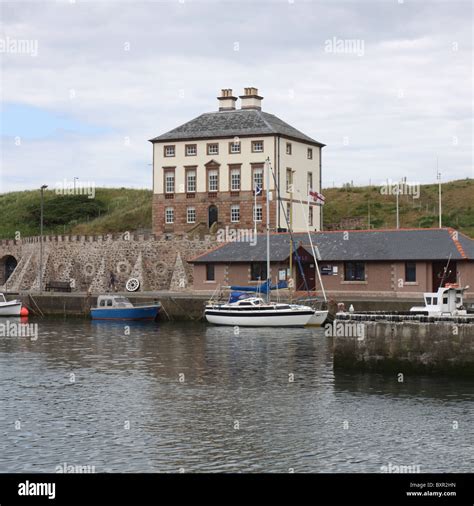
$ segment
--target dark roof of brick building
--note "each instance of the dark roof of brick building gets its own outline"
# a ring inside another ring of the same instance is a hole
[[[312,239],[321,261],[372,261],[447,260],[451,254],[451,260],[474,260],[474,240],[462,234],[451,229],[411,229],[389,230],[318,232],[312,233]],[[266,234],[259,234],[255,246],[247,242],[230,242],[191,261],[193,263],[209,263],[254,262],[266,260]],[[290,236],[286,233],[270,235],[271,262],[285,261],[289,256],[289,246]],[[311,249],[307,234],[296,233],[294,236],[297,246],[301,246],[310,253]]]
[[[323,147],[325,145],[313,139],[272,114],[259,110],[249,109],[239,110],[205,113],[178,127],[150,140],[152,142],[188,140],[261,135],[280,135]]]

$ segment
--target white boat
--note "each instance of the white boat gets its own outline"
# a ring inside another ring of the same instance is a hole
[[[424,306],[416,306],[411,308],[410,311],[416,313],[421,313],[426,314],[431,317],[444,316],[464,316],[469,314],[463,304],[463,293],[470,287],[468,286],[462,288],[455,284],[446,284],[444,287],[440,287],[436,292],[430,292],[424,293]]]
[[[21,314],[22,303],[19,300],[7,301],[3,293],[0,293],[0,316],[20,316]]]
[[[257,327],[285,327],[306,326],[314,314],[314,309],[308,306],[271,302],[265,302],[261,297],[249,297],[238,301],[221,304],[209,303],[205,309],[205,315],[208,322],[218,325],[244,326]]]
[[[315,310],[313,316],[312,316],[307,324],[309,326],[322,326],[327,319],[328,315],[328,310]]]

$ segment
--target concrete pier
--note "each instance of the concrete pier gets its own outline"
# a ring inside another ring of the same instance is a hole
[[[334,369],[395,373],[442,374],[459,376],[474,377],[474,323],[442,322],[421,323],[415,322],[372,322],[346,321],[336,320],[334,324]]]

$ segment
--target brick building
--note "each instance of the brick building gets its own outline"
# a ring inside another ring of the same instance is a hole
[[[434,229],[366,230],[318,232],[312,235],[325,290],[332,295],[352,293],[371,293],[375,295],[419,295],[427,291],[437,290],[445,268],[449,266],[444,281],[470,286],[467,295],[471,299],[474,295],[474,240],[452,229]],[[194,267],[194,290],[213,290],[220,285],[255,285],[266,277],[266,235],[261,234],[255,244],[243,242],[229,242],[192,260]],[[290,249],[289,233],[271,234],[271,274],[273,282],[288,278]],[[295,234],[296,244],[305,277],[310,289],[320,291],[315,265],[307,234]],[[293,279],[298,290],[304,290],[304,283],[294,257],[293,266]]]
[[[293,230],[307,230],[300,202],[304,205],[306,217],[312,231],[320,229],[320,208],[308,202],[308,188],[321,192],[321,151],[324,144],[314,140],[272,114],[262,111],[262,99],[256,88],[245,88],[244,95],[240,96],[241,108],[236,108],[237,97],[233,96],[231,89],[223,89],[218,99],[219,111],[206,113],[170,131],[150,140],[153,145],[153,228],[154,234],[173,233],[184,233],[199,229],[208,230],[215,222],[218,228],[253,229],[256,221],[258,230],[262,232],[266,219],[266,194],[264,169],[265,159],[269,158],[275,177],[270,180],[270,223],[274,231],[288,228],[284,213],[289,213],[290,201],[293,201]],[[264,191],[255,199],[254,190],[257,184]]]

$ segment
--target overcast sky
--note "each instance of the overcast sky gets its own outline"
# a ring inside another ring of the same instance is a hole
[[[2,139],[0,192],[33,188],[77,177],[97,185],[151,187],[152,146],[147,140],[217,107],[216,96],[221,88],[232,88],[239,96],[245,86],[255,86],[264,97],[263,109],[274,114],[327,146],[323,149],[323,187],[354,180],[354,184],[373,184],[405,176],[412,182],[429,182],[435,180],[437,155],[443,180],[473,177],[472,124],[472,36],[473,25],[472,2],[419,0],[335,1],[146,1],[67,1],[1,2],[0,56],[2,65]],[[30,52],[18,53],[20,40]]]

